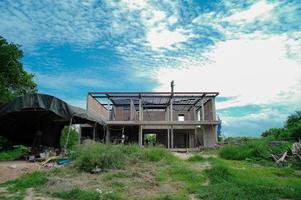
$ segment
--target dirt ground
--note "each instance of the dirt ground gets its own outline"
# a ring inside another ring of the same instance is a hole
[[[39,164],[37,163],[32,163],[25,161],[1,161],[0,164],[0,183],[6,182],[6,181],[15,179],[16,178],[26,173],[29,173],[39,169]]]

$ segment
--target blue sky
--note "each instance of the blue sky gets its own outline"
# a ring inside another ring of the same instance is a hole
[[[35,79],[39,86],[39,92],[55,95],[74,105],[85,107],[85,100],[87,91],[169,91],[170,80],[175,80],[175,91],[220,91],[220,96],[217,103],[218,113],[223,122],[223,133],[228,136],[259,136],[263,130],[273,127],[281,127],[287,116],[296,110],[301,110],[301,4],[299,0],[292,1],[286,0],[271,1],[267,0],[247,1],[229,0],[175,1],[147,1],[131,0],[109,1],[94,0],[36,1],[0,0],[0,35],[12,42],[21,44],[25,55],[23,61],[25,69],[35,74]]]

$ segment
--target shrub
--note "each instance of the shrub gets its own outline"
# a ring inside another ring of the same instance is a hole
[[[175,158],[174,157],[170,152],[165,149],[156,147],[149,147],[151,148],[146,148],[142,150],[143,152],[143,159],[149,161],[155,161],[155,162],[159,161],[163,159],[165,159],[169,161],[171,161]]]
[[[263,159],[268,158],[269,154],[269,148],[267,142],[263,140],[257,140],[253,139],[255,140],[250,140],[244,143],[238,145],[230,144],[225,146],[219,150],[219,154],[222,158],[232,160],[244,160],[247,158],[258,158]]]
[[[16,145],[13,150],[11,150],[0,152],[0,159],[1,161],[8,160],[16,160],[21,158],[28,153],[29,150],[28,147],[26,147],[22,145]]]

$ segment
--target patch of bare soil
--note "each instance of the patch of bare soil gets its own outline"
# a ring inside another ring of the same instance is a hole
[[[193,156],[193,154],[188,152],[188,153],[173,152],[174,155],[179,158],[183,160],[187,160],[188,159],[192,156]]]
[[[6,182],[6,181],[15,179],[20,176],[27,173],[30,173],[39,169],[39,164],[37,163],[32,163],[25,161],[1,161],[0,164],[0,183]]]

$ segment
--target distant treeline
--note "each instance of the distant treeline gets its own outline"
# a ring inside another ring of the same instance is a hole
[[[280,128],[273,128],[269,129],[262,133],[262,137],[269,137],[273,139],[280,140],[294,140],[298,141],[301,140],[301,111],[296,111],[296,112],[288,117],[285,123],[284,127]]]

